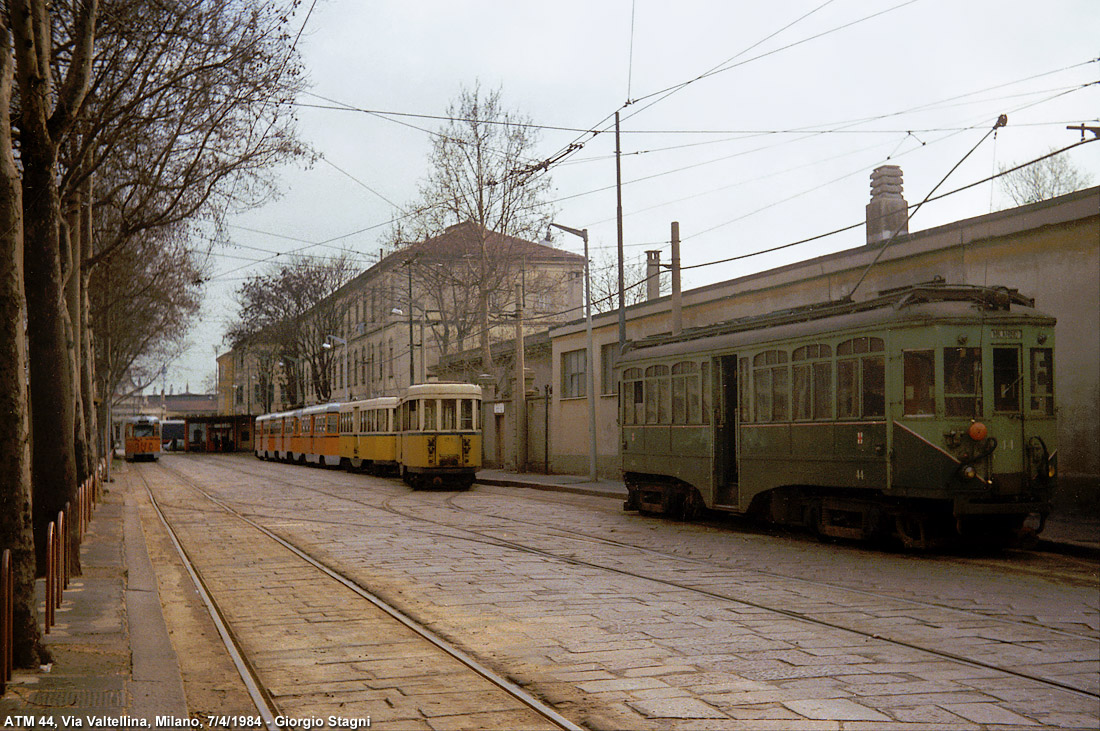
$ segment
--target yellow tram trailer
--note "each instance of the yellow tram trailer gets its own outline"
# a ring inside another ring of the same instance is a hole
[[[397,470],[397,446],[396,411],[399,399],[395,397],[381,397],[343,403],[340,408],[340,448],[341,464],[347,469],[378,474]]]

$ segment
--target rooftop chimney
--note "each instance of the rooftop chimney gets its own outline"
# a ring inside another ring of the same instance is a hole
[[[646,261],[647,301],[656,299],[660,297],[660,262],[661,252],[658,250],[646,251]]]
[[[876,168],[871,175],[871,199],[866,208],[866,240],[867,244],[884,242],[896,234],[907,234],[908,205],[902,194],[903,186],[902,169],[896,165],[886,165]]]

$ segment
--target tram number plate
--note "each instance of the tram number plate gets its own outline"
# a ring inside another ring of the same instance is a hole
[[[992,329],[991,333],[993,338],[1014,339],[1022,339],[1022,331],[1017,329]]]

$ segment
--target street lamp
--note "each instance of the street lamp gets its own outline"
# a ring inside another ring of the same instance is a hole
[[[582,238],[584,246],[585,274],[585,307],[587,348],[586,357],[586,383],[589,423],[589,479],[594,482],[598,480],[597,467],[597,448],[594,374],[594,351],[591,312],[590,265],[587,229],[577,229],[551,222],[550,226]],[[550,238],[550,230],[548,228],[546,240],[548,244]]]
[[[332,342],[334,341],[343,345],[343,352],[344,366],[343,371],[344,379],[345,401],[350,400],[350,380],[348,370],[348,345],[346,339],[331,334],[326,336],[322,346],[325,349],[330,349],[333,347]]]

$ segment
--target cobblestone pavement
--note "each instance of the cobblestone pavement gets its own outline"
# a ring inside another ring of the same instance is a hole
[[[276,712],[302,722],[335,717],[348,729],[379,728],[422,729],[540,729],[557,728],[345,586],[336,582],[276,541],[208,501],[175,474],[153,466],[138,468],[148,481],[153,494],[261,682],[276,704]]]
[[[266,463],[239,457],[165,458],[164,460],[291,541],[355,579],[557,706],[566,715],[593,728],[810,729],[858,728],[877,729],[1097,728],[1100,723],[1100,634],[1096,566],[1080,559],[1017,552],[949,557],[899,555],[851,546],[824,545],[712,525],[688,525],[623,513],[615,501],[478,486],[468,493],[411,492],[398,481]]]

